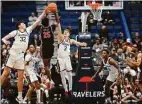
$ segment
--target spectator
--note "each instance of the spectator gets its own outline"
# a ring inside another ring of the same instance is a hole
[[[113,48],[118,49],[120,46],[119,41],[116,39],[114,39],[111,43],[111,48]]]
[[[96,51],[98,53],[102,51],[103,47],[101,43],[100,44],[100,39],[96,39],[95,41],[95,45],[94,43],[92,50]]]
[[[135,84],[132,84],[133,91],[135,96],[140,100],[138,101],[142,100],[142,93],[139,86],[139,80],[137,78],[134,83]]]
[[[41,44],[41,40],[40,40],[38,35],[36,33],[33,38],[31,40],[30,44],[33,44],[35,46],[40,46]]]
[[[135,56],[133,52],[132,53],[132,48],[129,46],[128,45],[126,51],[125,55],[126,59],[131,59],[135,60]]]
[[[34,11],[33,13],[32,11],[31,16],[29,16],[28,21],[29,19],[28,26],[29,26],[33,24],[37,19],[37,16],[36,18]]]
[[[124,41],[125,37],[124,39],[124,34],[121,32],[120,32],[118,37],[119,43],[121,46],[123,42],[124,44],[125,39]]]
[[[135,43],[132,47],[132,52],[134,53],[138,52],[138,49],[136,44]]]
[[[96,25],[97,21],[95,20],[94,19],[93,15],[90,11],[89,14],[87,18],[88,31],[88,32],[92,32],[92,26]]]
[[[141,45],[142,40],[138,32],[135,33],[135,34],[133,43],[136,44],[139,50],[142,48]]]
[[[102,43],[107,44],[109,44],[109,38],[108,31],[106,27],[106,26],[103,25],[100,32],[100,35]]]
[[[132,42],[131,42],[130,38],[127,38],[125,44],[126,42],[126,45],[131,47],[132,46]]]
[[[120,47],[117,51],[117,53],[119,65],[123,65],[125,58],[125,54],[124,54],[122,49]]]
[[[104,25],[111,24],[113,24],[114,23],[112,15],[109,11],[105,13],[102,17],[103,17],[103,21],[102,21]]]
[[[118,57],[116,51],[116,49],[114,47],[111,52],[110,58],[111,56],[114,60],[118,61]]]

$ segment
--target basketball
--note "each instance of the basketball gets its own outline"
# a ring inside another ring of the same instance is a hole
[[[47,6],[46,10],[52,12],[56,12],[57,10],[57,5],[55,3],[51,3]]]

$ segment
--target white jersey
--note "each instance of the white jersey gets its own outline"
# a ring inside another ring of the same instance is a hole
[[[103,61],[104,67],[106,67],[109,72],[109,73],[114,74],[118,73],[118,69],[113,65],[111,65],[110,66],[109,61],[111,58],[110,56],[105,64],[104,59]]]
[[[29,38],[29,36],[32,31],[31,32],[31,27],[27,27],[29,28],[25,28],[27,29],[23,32],[18,31],[20,30],[15,30],[10,33],[8,33],[12,36],[10,37],[14,37],[15,41],[14,41],[12,46],[11,49],[15,49],[17,51],[21,51],[25,52],[28,46]]]
[[[27,54],[25,57],[25,61],[27,62],[27,66],[26,64],[25,69],[29,74],[32,73],[33,73],[35,67],[35,63],[40,61],[40,59],[36,57],[35,52],[34,54],[28,53]]]
[[[64,40],[59,44],[58,53],[58,58],[65,58],[70,56],[70,47],[71,41],[70,40],[66,41]]]

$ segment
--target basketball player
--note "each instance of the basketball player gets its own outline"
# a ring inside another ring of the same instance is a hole
[[[22,97],[23,83],[24,64],[24,54],[28,46],[29,38],[30,34],[32,31],[34,29],[39,25],[41,21],[44,16],[45,14],[46,16],[46,11],[43,11],[43,12],[32,25],[26,28],[26,27],[25,23],[22,22],[18,22],[16,25],[16,29],[18,29],[11,32],[3,38],[2,37],[2,41],[6,44],[10,44],[10,41],[7,39],[14,38],[15,38],[15,40],[11,48],[9,53],[10,55],[7,62],[6,66],[3,73],[1,77],[1,86],[2,86],[5,80],[9,74],[11,68],[12,69],[16,69],[18,73],[18,81],[17,85],[18,89],[18,95],[16,99],[19,103],[21,103],[23,99]]]
[[[138,80],[139,78],[140,89],[142,93],[142,53],[139,51],[138,51],[137,47],[134,52],[135,52],[136,61],[135,61],[131,59],[127,59],[126,61],[127,65],[129,65],[131,67],[136,67],[138,69],[138,73],[140,73]],[[134,48],[134,46],[132,49],[133,52]]]
[[[57,57],[60,69],[60,73],[63,86],[65,90],[65,95],[68,96],[68,94],[72,95],[72,71],[71,73],[72,69],[70,57],[70,45],[73,44],[77,45],[78,46],[87,46],[87,44],[83,42],[81,43],[69,38],[70,34],[70,30],[69,29],[65,29],[62,35],[61,27],[59,21],[58,15],[56,12],[56,17],[58,24],[57,23],[58,38],[58,42],[59,46],[58,51],[58,55]],[[69,91],[67,87],[65,75],[67,75],[68,79],[69,87]]]
[[[115,81],[119,76],[120,74],[120,70],[118,65],[114,59],[110,57],[109,56],[109,51],[107,49],[103,49],[102,52],[102,58],[103,58],[100,69],[98,70],[92,78],[93,79],[97,78],[96,77],[101,71],[102,70],[105,68],[107,68],[107,69],[109,72],[109,74],[106,80],[105,87],[105,89],[106,101],[110,101],[110,87]]]
[[[51,77],[49,69],[50,67],[50,61],[53,55],[54,51],[54,44],[53,46],[54,42],[54,34],[53,34],[55,30],[56,26],[57,25],[53,25],[49,26],[49,20],[46,16],[42,21],[42,24],[40,28],[40,32],[42,41],[42,50],[41,51],[44,64],[46,73],[48,76],[49,80],[51,80]]]
[[[40,104],[41,103],[40,100],[40,86],[35,70],[35,64],[41,60],[37,57],[38,53],[36,50],[34,45],[30,45],[29,48],[28,52],[25,57],[25,71],[27,76],[28,74],[29,80],[30,82],[28,91],[25,98],[24,99],[23,103],[26,102],[27,99],[29,102],[31,93],[34,89],[36,89],[37,97],[37,103]]]

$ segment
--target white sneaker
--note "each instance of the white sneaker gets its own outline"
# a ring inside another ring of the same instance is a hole
[[[2,98],[0,102],[2,104],[9,104],[9,101],[6,99]]]
[[[23,98],[21,98],[17,96],[16,101],[20,104],[24,103],[23,102]]]
[[[30,101],[26,100],[25,101],[24,99],[22,104],[30,104]]]

